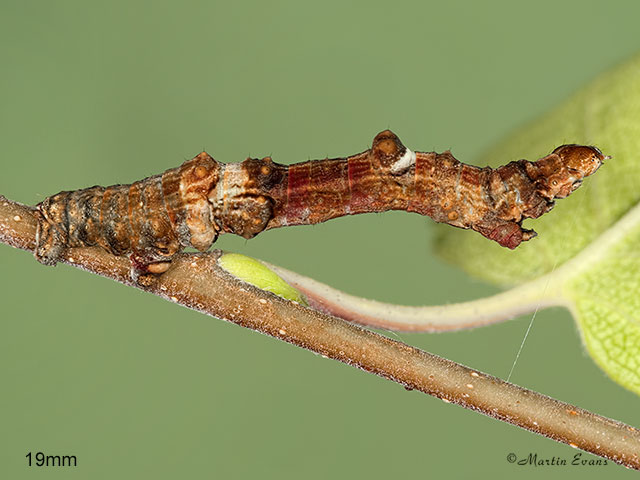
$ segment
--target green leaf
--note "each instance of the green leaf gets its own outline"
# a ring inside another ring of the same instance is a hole
[[[570,308],[579,325],[585,345],[594,360],[612,379],[640,395],[640,213],[639,206],[607,233],[617,239],[602,246],[596,244],[593,249],[600,254],[585,258],[587,265],[571,274],[564,283],[563,294],[570,302]],[[624,222],[626,228],[621,227]]]
[[[538,237],[512,251],[502,248],[472,232],[460,231],[449,228],[440,232],[437,244],[437,252],[474,275],[497,284],[519,284],[548,272],[554,296],[560,294],[576,319],[588,351],[597,364],[614,380],[640,395],[640,56],[613,71],[601,76],[554,111],[513,135],[488,153],[482,164],[496,165],[518,158],[536,159],[548,153],[556,146],[567,143],[596,144],[605,154],[614,156],[571,197],[559,201],[554,209],[542,218],[526,223],[540,233]]]

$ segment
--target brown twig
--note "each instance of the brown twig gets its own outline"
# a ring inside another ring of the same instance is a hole
[[[130,280],[130,264],[127,258],[112,255],[97,247],[69,249],[62,261],[86,270],[144,290],[202,312],[269,335],[399,383],[409,389],[415,389],[506,422],[609,459],[627,467],[640,470],[640,433],[637,429],[523,388],[380,335],[347,322],[321,313],[283,299],[247,284],[230,275],[217,264],[220,251],[203,254],[180,254],[174,260],[170,269],[144,288]],[[29,251],[35,248],[36,220],[33,215],[33,209],[10,201],[0,195],[0,242]]]

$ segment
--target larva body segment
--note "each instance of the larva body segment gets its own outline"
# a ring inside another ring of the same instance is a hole
[[[595,147],[572,145],[560,146],[551,154],[535,162],[519,160],[495,169],[462,164],[448,151],[441,153],[412,152],[403,145],[395,134],[387,130],[376,136],[369,150],[349,157],[304,162],[287,166],[274,163],[269,157],[222,165],[204,152],[178,167],[128,185],[100,186],[52,195],[37,206],[38,224],[36,259],[51,266],[60,260],[68,248],[97,245],[116,255],[128,255],[132,264],[132,276],[167,271],[173,256],[187,246],[206,252],[220,233],[233,233],[249,239],[264,230],[290,225],[314,224],[344,215],[391,210],[415,212],[460,228],[472,229],[508,248],[513,248],[535,236],[535,232],[521,228],[525,218],[536,218],[552,209],[555,198],[564,198],[579,187],[585,177],[595,172],[606,157]]]
[[[228,164],[220,164],[221,180],[209,194],[209,200],[212,210],[211,214],[221,233],[233,233],[248,239],[253,237],[265,229],[268,222],[273,216],[273,198],[282,194],[282,179],[286,177],[286,171],[287,167],[276,164],[269,157],[262,159],[255,159],[249,158],[240,163]]]
[[[67,248],[97,245],[116,255],[129,255],[132,263],[132,273],[134,277],[149,270],[162,270],[176,253],[189,245],[202,251],[208,249],[215,240],[219,230],[213,220],[208,195],[218,181],[220,165],[207,154],[203,153],[175,168],[129,185],[98,186],[69,192],[61,192],[44,200],[37,208],[39,219],[35,257],[44,264],[53,265],[61,258]]]

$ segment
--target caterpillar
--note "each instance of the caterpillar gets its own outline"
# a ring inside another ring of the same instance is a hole
[[[537,218],[553,208],[555,199],[566,197],[580,186],[584,178],[594,173],[607,158],[594,146],[564,145],[537,161],[517,160],[498,168],[472,166],[460,162],[449,152],[414,152],[407,148],[393,132],[386,130],[375,136],[370,149],[350,157],[310,161],[285,166],[273,162],[271,158],[248,158],[240,163],[222,164],[203,152],[179,166],[129,185],[97,186],[74,191],[64,191],[47,198],[36,206],[38,222],[35,256],[42,264],[55,265],[69,248],[98,245],[114,255],[128,256],[132,266],[132,278],[137,279],[140,275],[161,274],[169,268],[172,257],[187,246],[206,252],[221,233],[233,233],[249,239],[265,230],[290,225],[315,224],[343,215],[398,210],[418,213],[459,228],[471,229],[511,250],[537,234],[521,226],[525,218]]]

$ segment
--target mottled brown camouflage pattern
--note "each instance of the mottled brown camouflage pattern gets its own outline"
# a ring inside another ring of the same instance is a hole
[[[304,162],[288,166],[276,164],[270,158],[248,159],[239,164],[220,164],[204,152],[180,166],[129,185],[99,186],[53,195],[37,206],[39,221],[36,257],[42,263],[54,265],[68,248],[97,245],[116,255],[129,255],[134,279],[141,273],[163,273],[174,255],[189,246],[205,252],[221,233],[231,233],[250,238],[264,230],[289,225],[314,224],[344,215],[391,210],[404,210],[428,216],[439,222],[474,230],[508,248],[513,248],[535,236],[535,231],[521,228],[524,218],[536,218],[552,209],[555,198],[563,198],[579,187],[585,177],[595,172],[605,158],[596,147],[565,145],[538,161],[518,160],[496,169],[466,165],[455,159],[451,153],[414,153],[406,149],[395,134],[387,130],[375,136],[371,149],[351,157]]]

